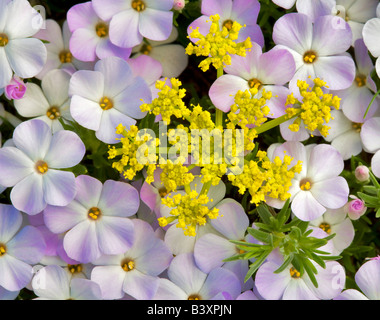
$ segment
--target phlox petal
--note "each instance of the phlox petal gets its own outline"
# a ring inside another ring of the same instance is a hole
[[[123,288],[123,284],[125,277],[126,272],[118,265],[116,266],[96,266],[92,271],[91,276],[91,280],[99,284],[102,292],[103,299],[121,299],[124,295]]]
[[[371,300],[380,300],[380,290],[379,292],[380,284],[380,260],[371,260],[364,263],[357,272],[355,276],[355,280],[357,284],[364,294]]]
[[[159,284],[159,278],[148,275],[143,273],[136,269],[126,273],[125,278],[123,284],[123,291],[128,294],[132,296],[138,300],[151,300],[155,294],[158,288]]]

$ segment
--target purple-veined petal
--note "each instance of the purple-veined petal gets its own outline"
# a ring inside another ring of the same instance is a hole
[[[20,290],[27,286],[31,279],[33,274],[32,267],[28,264],[15,258],[8,254],[5,254],[0,260],[0,268],[2,271],[0,274],[0,286],[10,291],[15,291]]]
[[[93,281],[85,279],[73,278],[70,283],[71,290],[70,295],[73,299],[78,300],[101,300],[102,298],[101,290],[99,285]]]
[[[132,296],[138,300],[151,300],[155,294],[158,288],[159,284],[159,278],[148,275],[143,273],[136,269],[126,272],[125,277],[123,284],[123,291],[128,294]]]
[[[65,300],[70,298],[70,279],[68,273],[64,271],[64,269],[57,265],[49,265],[39,270],[32,280],[32,287],[35,294],[40,297],[51,300]]]
[[[215,14],[219,14],[219,16],[223,16],[221,17],[228,16],[227,17],[231,15],[232,3],[232,1],[228,0],[203,0],[202,3],[201,11],[203,15],[210,16]]]
[[[188,294],[187,294],[179,287],[175,284],[169,280],[164,278],[159,278],[159,285],[157,289],[156,293],[152,300],[187,300],[188,298]]]
[[[70,109],[71,114],[74,120],[78,122],[82,126],[91,130],[98,130],[100,126],[103,113],[103,111],[100,106],[99,102],[95,102],[77,95],[74,95],[71,100]]]
[[[139,30],[140,34],[144,37],[152,40],[159,41],[165,40],[171,35],[173,25],[172,21],[173,17],[173,11],[163,11],[147,8],[144,11],[140,12],[139,21]]]
[[[334,177],[329,179],[313,183],[310,191],[316,200],[322,205],[327,208],[333,209],[337,209],[342,207],[348,201],[349,189],[347,181],[342,177]]]
[[[89,28],[96,25],[96,24],[99,19],[95,12],[94,13],[93,4],[89,0],[88,2],[82,3],[77,4],[70,8],[67,14],[67,23],[69,28],[71,32],[73,32],[78,29],[83,28]]]
[[[118,299],[122,298],[124,294],[123,289],[123,284],[125,277],[126,273],[118,264],[117,266],[96,266],[92,271],[91,276],[91,280],[99,284],[102,292],[103,299]]]
[[[380,285],[380,260],[371,260],[364,263],[357,272],[355,276],[355,280],[357,284],[363,293],[371,300],[380,300],[380,293],[379,289]]]
[[[76,95],[88,100],[98,103],[103,98],[104,94],[105,79],[102,73],[97,71],[84,70],[80,70],[73,74],[70,80],[69,95],[71,97]],[[74,105],[73,100],[70,106]]]
[[[108,0],[93,0],[92,3],[93,8],[99,17],[106,21],[110,20],[112,17],[118,13],[131,8],[131,5],[129,1],[121,0],[115,0],[110,3]]]
[[[143,37],[140,33],[139,28],[139,24],[140,16],[138,12],[132,9],[128,9],[120,12],[114,15],[110,23],[110,27],[109,34],[111,42],[116,45],[120,47],[127,48],[131,48],[141,43]],[[128,30],[128,35],[127,37],[124,30]]]
[[[315,199],[310,191],[299,191],[295,196],[291,204],[292,211],[300,220],[307,221],[311,221],[321,216],[327,209],[324,207]]]
[[[65,206],[71,202],[74,199],[76,192],[75,176],[72,172],[49,169],[43,176],[43,188],[44,198],[47,204],[57,206]]]
[[[70,51],[74,57],[79,60],[88,62],[91,61],[95,61],[97,57],[96,54],[96,48],[99,42],[101,41],[94,30],[85,29],[81,28],[74,31],[70,39]]]
[[[96,54],[99,59],[103,59],[114,56],[119,57],[125,60],[129,58],[132,50],[131,48],[122,48],[112,44],[108,37],[107,38],[100,41],[99,41],[96,47]]]
[[[15,208],[12,205],[2,204],[0,206],[0,221],[1,219],[0,228],[0,243],[7,243],[16,234],[20,227],[22,222],[22,217],[20,212]]]

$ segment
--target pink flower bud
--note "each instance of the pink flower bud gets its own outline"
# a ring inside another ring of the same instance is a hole
[[[174,2],[173,9],[178,11],[183,9],[185,6],[185,0],[174,0]]]
[[[368,180],[369,178],[369,171],[368,167],[364,166],[365,165],[359,165],[355,170],[355,176],[358,181],[363,182]]]
[[[24,83],[19,77],[15,76],[14,76],[11,81],[5,88],[5,96],[10,100],[14,99],[17,100],[23,98],[24,95],[26,91],[26,87]]]
[[[377,256],[370,259],[371,260],[380,260],[380,256]]]
[[[358,219],[366,212],[367,208],[362,200],[358,199],[354,199],[346,204],[345,209],[348,215],[351,220],[356,220]]]

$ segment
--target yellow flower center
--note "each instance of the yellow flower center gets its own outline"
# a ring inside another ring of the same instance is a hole
[[[0,47],[4,47],[8,44],[9,40],[7,35],[3,33],[0,33]]]
[[[62,64],[63,63],[71,63],[73,58],[73,57],[70,51],[66,50],[64,50],[59,53],[59,58]]]
[[[362,87],[366,85],[367,81],[366,77],[363,75],[357,75],[355,78],[356,85],[359,87]]]
[[[5,244],[0,243],[0,257],[6,254],[6,250],[7,252]]]
[[[141,48],[140,50],[140,54],[141,53],[145,55],[149,55],[150,51],[151,53],[152,47],[152,46],[148,44],[144,43]]]
[[[222,26],[225,27],[227,27],[225,28],[229,31],[231,30],[233,25],[233,21],[229,19],[224,21]]]
[[[304,191],[307,191],[311,189],[311,184],[310,180],[306,179],[302,179],[300,183],[300,189]]]
[[[45,174],[48,170],[48,166],[47,163],[41,160],[37,161],[35,165],[35,170],[36,168],[37,173],[41,174]]]
[[[104,110],[108,110],[112,108],[113,108],[114,104],[113,106],[113,102],[110,98],[106,97],[103,97],[100,101],[99,103],[100,107]]]
[[[128,272],[134,269],[135,267],[135,263],[132,259],[126,258],[128,259],[124,259],[121,264],[122,269],[126,272]]]
[[[107,24],[103,22],[99,22],[96,26],[95,28],[97,36],[101,38],[107,37],[108,35],[109,28]]]
[[[290,274],[292,278],[296,279],[300,278],[301,275],[299,271],[293,267],[291,267],[289,271],[290,271]]]
[[[71,274],[79,273],[82,272],[83,268],[82,264],[76,264],[74,265],[68,264],[68,270],[69,270]]]
[[[362,132],[361,131],[361,130],[363,123],[352,123],[352,126],[354,130],[358,133]]]
[[[101,213],[102,214],[100,209],[96,207],[91,207],[93,208],[90,208],[88,212],[88,216],[91,220],[95,220],[95,221],[99,219],[101,217]]]
[[[163,198],[169,193],[165,187],[161,187],[158,191],[159,191],[160,197]]]
[[[49,119],[54,120],[61,116],[59,108],[54,106],[53,106],[51,107],[47,110],[46,115]]]
[[[189,296],[188,299],[189,300],[202,300],[200,296],[201,295],[195,294],[193,294]]]
[[[249,87],[252,88],[256,88],[258,91],[262,85],[262,82],[259,80],[255,78],[254,78],[248,81],[248,83]]]
[[[324,231],[329,234],[331,233],[331,225],[325,222],[324,222],[320,224],[319,227],[320,228]]]
[[[131,4],[132,8],[137,11],[140,12],[140,11],[144,11],[146,7],[145,3],[143,1],[139,0],[133,0]]]
[[[303,57],[304,62],[309,64],[314,63],[317,58],[317,54],[313,51],[309,51],[305,53]]]

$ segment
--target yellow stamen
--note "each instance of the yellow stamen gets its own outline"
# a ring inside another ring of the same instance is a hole
[[[0,257],[6,254],[6,250],[7,252],[5,244],[0,244]]]
[[[4,47],[8,44],[9,40],[7,35],[3,33],[0,33],[0,47]]]
[[[249,87],[252,88],[256,88],[257,90],[260,89],[261,85],[262,87],[262,82],[259,80],[255,78],[254,78],[248,81],[248,83]]]
[[[290,274],[292,278],[297,279],[301,277],[301,275],[299,271],[293,267],[291,267],[290,270]]]
[[[140,12],[144,10],[145,10],[146,6],[144,2],[140,0],[133,0],[131,4],[132,8],[137,11]]]
[[[51,107],[47,110],[46,115],[49,119],[54,120],[60,117],[60,111],[58,107],[53,106]]]
[[[141,53],[145,55],[149,55],[150,51],[151,53],[152,47],[152,46],[148,44],[146,44],[144,43],[141,48],[140,51]]]
[[[355,78],[356,85],[359,87],[362,87],[366,85],[367,81],[366,77],[363,75],[357,75]]]
[[[201,297],[197,294],[193,294],[189,296],[188,299],[189,300],[201,300]]]
[[[225,27],[227,27],[225,28],[229,31],[231,30],[233,25],[233,21],[229,19],[224,21],[222,26]]]
[[[108,35],[109,28],[107,24],[103,22],[99,22],[96,26],[95,28],[97,36],[101,38],[107,37]]]
[[[304,191],[307,191],[311,189],[311,182],[309,180],[305,179],[303,179],[300,183],[300,189]]]
[[[99,103],[100,107],[104,110],[109,110],[109,109],[113,108],[113,101],[111,99],[107,97],[103,97],[100,101]]]
[[[320,224],[319,227],[320,228],[324,231],[329,234],[331,233],[331,225],[325,222],[324,222]]]
[[[309,51],[305,53],[303,57],[304,62],[309,64],[314,63],[317,58],[317,54],[313,51]]]
[[[363,123],[352,123],[352,126],[354,130],[358,133],[362,132],[361,131],[361,130]]]
[[[97,220],[101,217],[101,213],[100,209],[96,207],[91,207],[93,208],[89,209],[88,213],[88,217],[93,220]]]
[[[71,274],[79,273],[82,272],[83,268],[82,264],[80,264],[72,265],[68,264],[68,270],[69,270]]]
[[[134,269],[135,268],[135,264],[133,260],[129,259],[125,259],[121,264],[122,269],[127,272],[128,272]]]
[[[59,58],[62,64],[63,63],[71,63],[73,58],[73,57],[70,51],[64,50],[59,53]]]
[[[37,161],[35,165],[35,170],[36,168],[37,173],[41,174],[45,174],[48,170],[48,166],[47,163],[41,160]]]

